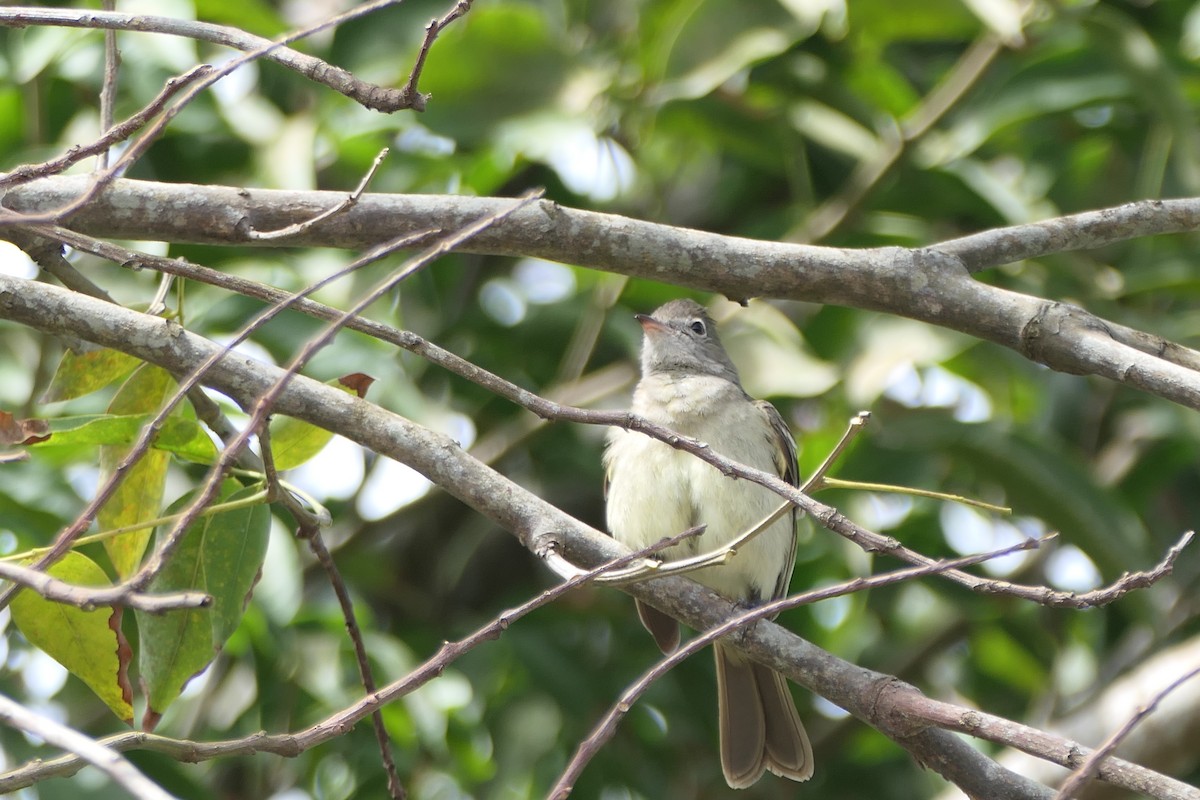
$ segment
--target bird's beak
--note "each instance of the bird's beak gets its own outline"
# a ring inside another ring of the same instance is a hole
[[[635,314],[634,317],[642,327],[645,334],[651,334],[661,332],[666,330],[667,326],[650,315],[642,314]]]

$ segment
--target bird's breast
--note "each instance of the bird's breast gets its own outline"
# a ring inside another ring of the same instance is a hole
[[[703,534],[663,555],[672,558],[718,548],[766,517],[780,502],[771,491],[745,480],[732,478],[697,457],[638,432],[613,429],[605,458],[609,479],[607,510],[609,530],[630,548],[642,548],[700,523],[707,526]],[[720,455],[758,469],[774,473],[773,436],[768,419],[735,383],[700,376],[669,381],[643,379],[635,393],[633,410],[653,422],[700,441]],[[730,563],[696,572],[692,577],[734,600],[769,596],[793,542],[794,526],[788,514],[765,533],[743,547]]]

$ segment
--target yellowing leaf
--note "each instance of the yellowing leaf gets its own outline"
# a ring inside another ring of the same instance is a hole
[[[126,377],[141,363],[137,358],[112,349],[98,349],[81,354],[66,352],[63,357],[49,387],[42,397],[42,402],[53,402],[71,399],[89,394]]]
[[[151,447],[138,462],[127,471],[118,489],[98,513],[98,523],[103,530],[135,525],[159,516],[169,457],[166,452]],[[156,411],[176,383],[164,369],[147,364],[139,368],[125,383],[114,398],[108,410],[112,414],[125,415]],[[105,539],[103,544],[120,578],[126,578],[138,568],[151,534],[148,528]],[[100,460],[102,480],[110,476],[129,450],[127,446],[101,446]]]
[[[132,693],[127,674],[131,651],[120,630],[121,610],[113,608],[101,608],[89,611],[44,599],[32,590],[24,589],[15,596],[11,606],[13,622],[25,637],[79,678],[123,721],[132,725]],[[72,551],[47,570],[48,574],[70,583],[85,586],[102,586],[111,584],[102,568],[82,554]]]

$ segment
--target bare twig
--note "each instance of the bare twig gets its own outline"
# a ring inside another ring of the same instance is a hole
[[[297,525],[297,536],[309,543],[310,549],[326,574],[338,602],[346,629],[356,657],[361,682],[366,693],[371,696],[377,689],[362,633],[349,591],[336,564],[321,535],[319,522],[281,484],[274,462],[268,421],[264,420],[258,429],[265,475],[272,500],[280,502],[292,516]],[[406,793],[399,776],[391,750],[390,741],[384,725],[381,709],[375,709],[371,715],[373,727],[387,779],[389,794],[394,800],[404,800]]]
[[[22,587],[28,588],[46,599],[87,610],[105,606],[123,606],[153,613],[159,613],[170,610],[209,607],[213,599],[205,593],[192,591],[166,594],[150,594],[120,590],[111,586],[84,586],[74,585],[53,577],[40,570],[0,560],[0,577]]]
[[[113,127],[117,84],[120,62],[120,56],[117,48],[115,31],[108,29],[104,34],[105,69],[100,98],[100,127],[102,131],[108,131]],[[109,151],[106,149],[98,155],[97,167],[102,170],[107,167],[109,159]],[[115,0],[103,0],[102,4],[105,11],[114,12]]]
[[[1154,711],[1165,697],[1184,683],[1200,674],[1200,666],[1182,675],[1160,691],[1151,701],[1137,710],[1122,727],[1116,731],[1099,747],[1084,760],[1061,786],[1055,800],[1073,800],[1099,772],[1102,764],[1143,719]]]
[[[302,233],[322,221],[328,219],[353,207],[365,191],[369,183],[388,154],[390,149],[386,147],[380,151],[354,191],[349,194],[342,202],[307,220],[290,225],[274,231],[256,231],[251,228],[247,232],[251,239],[261,241],[286,238]]]
[[[126,759],[113,750],[67,726],[35,713],[0,694],[0,718],[7,724],[72,753],[73,758],[96,767],[137,800],[174,800],[174,796],[164,790],[144,775]]]
[[[409,77],[401,92],[407,106],[417,111],[424,111],[430,96],[419,92],[417,87],[428,53],[437,37],[450,24],[467,13],[471,8],[472,0],[457,0],[452,8],[441,18],[430,21],[425,30],[425,35]]]
[[[698,635],[682,647],[659,661],[627,688],[580,744],[547,796],[553,800],[566,800],[586,764],[612,736],[621,720],[652,684],[681,662],[713,642],[759,620],[773,617],[785,610],[831,598],[923,577],[952,569],[959,569],[1016,552],[1036,548],[1045,542],[1045,538],[1040,540],[1030,539],[996,551],[954,559],[942,560],[923,566],[906,568],[884,574],[854,579],[830,586],[808,591],[759,606]]]
[[[620,585],[636,582],[656,577],[685,574],[709,567],[726,564],[736,555],[739,548],[768,529],[786,513],[791,511],[793,505],[789,502],[784,502],[757,523],[753,525],[728,542],[707,552],[688,557],[665,562],[651,559],[641,563],[634,564],[624,570],[612,572],[596,580],[601,583]]]
[[[871,418],[870,411],[860,411],[852,417],[839,441],[809,478],[805,482],[802,487],[802,491],[811,494],[817,492],[827,484],[827,474],[833,465],[851,443],[865,428]]]
[[[996,514],[1012,514],[1012,508],[960,495],[893,484],[845,480],[826,477],[822,482],[823,488],[898,494],[958,503]]]
[[[172,97],[195,81],[211,72],[213,68],[208,65],[200,65],[179,76],[167,80],[162,91],[149,103],[137,112],[116,126],[107,129],[99,139],[86,145],[73,147],[60,157],[40,164],[18,166],[8,173],[0,174],[0,190],[38,178],[60,173],[79,161],[90,156],[104,153],[115,144],[125,140],[143,127],[162,110]],[[0,8],[0,15],[4,14],[4,9]]]
[[[604,405],[606,401],[619,393],[626,392],[637,378],[636,368],[628,362],[618,360],[568,382],[547,387],[542,394],[548,401],[571,405],[589,407]],[[484,463],[493,463],[524,439],[551,422],[534,414],[527,412],[517,415],[507,423],[495,426],[482,435],[470,448],[470,453]]]
[[[914,564],[932,563],[931,559],[904,547],[898,540],[865,530],[840,514],[832,507],[821,503],[772,474],[737,464],[717,453],[703,443],[654,424],[631,413],[585,409],[554,402],[518,386],[408,331],[402,331],[367,319],[355,318],[345,326],[400,346],[546,419],[597,425],[613,425],[640,432],[688,452],[718,468],[722,473],[759,483],[807,512],[818,522],[870,552],[881,552]],[[1083,595],[985,578],[952,569],[940,574],[977,592],[1015,596],[1050,606],[1080,608],[1107,604],[1133,589],[1151,584],[1169,573],[1180,549],[1190,542],[1190,535],[1184,537],[1158,566]],[[286,292],[193,264],[135,253],[60,228],[33,226],[32,231],[121,263],[139,263],[275,303],[288,296]],[[339,310],[304,299],[294,301],[295,309],[326,320],[335,320],[343,315]]]
[[[1064,604],[1068,607],[1086,608],[1103,606],[1111,603],[1133,590],[1151,586],[1172,572],[1175,561],[1195,537],[1195,531],[1185,531],[1160,562],[1149,570],[1124,573],[1119,579],[1107,586],[1076,595],[1075,599],[1080,605]]]
[[[249,34],[239,29],[210,23],[149,15],[61,9],[29,8],[0,8],[0,27],[21,27],[31,25],[97,28],[174,35],[212,43],[250,53],[269,47],[273,48],[264,57],[334,90],[373,110],[389,113],[408,108],[419,110],[418,101],[405,90],[379,86],[362,80],[345,70],[314,57],[285,47],[277,47],[269,40]],[[368,13],[398,0],[391,0],[360,13]]]
[[[644,563],[653,561],[649,556],[703,533],[708,525],[701,524],[687,529],[673,536],[666,537],[638,551],[640,558],[623,559],[621,565],[610,564],[603,573],[592,578],[598,584],[613,584],[618,585],[632,583],[637,581],[619,577],[634,571],[645,570]],[[590,572],[571,563],[564,557],[558,544],[551,536],[536,549],[536,555],[543,559],[549,568],[565,580],[572,580]],[[662,577],[661,572],[647,577]]]

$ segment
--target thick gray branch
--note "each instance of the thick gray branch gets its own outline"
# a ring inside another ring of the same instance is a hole
[[[749,240],[562,207],[547,200],[529,207],[475,238],[467,249],[484,253],[537,257],[722,293],[735,300],[761,295],[890,312],[959,331],[1009,348],[1059,371],[1103,377],[1200,410],[1200,356],[1150,334],[1121,328],[1076,307],[1008,291],[975,281],[969,272],[1005,262],[1014,255],[1029,257],[1158,233],[1200,228],[1200,199],[1145,203],[995,231],[919,250],[894,248],[850,250]],[[343,195],[330,192],[298,192],[118,181],[66,222],[72,228],[95,236],[199,243],[251,245],[253,231],[276,230],[310,219],[342,202]],[[499,209],[508,200],[451,196],[364,195],[356,206],[275,246],[328,246],[361,249],[404,233],[429,229],[452,230]],[[10,189],[0,200],[5,208],[34,213],[49,213],[78,197],[87,188],[87,177],[53,177]],[[0,235],[13,220],[0,217]]]
[[[316,424],[408,465],[513,534],[535,552],[551,538],[559,542],[573,559],[586,564],[600,564],[622,554],[614,540],[583,524],[475,460],[454,441],[349,394],[299,376],[280,394],[275,410]],[[176,371],[201,363],[219,349],[216,345],[170,322],[35,282],[0,276],[0,316],[55,334],[68,334],[127,352]],[[865,672],[791,635],[797,660],[787,670],[802,683],[870,722],[871,683]],[[674,612],[691,625],[704,626],[712,617],[711,604],[733,611],[714,594],[680,577],[634,585],[629,592]],[[202,381],[249,407],[281,377],[281,369],[228,353],[207,374]],[[938,749],[949,746],[951,734],[934,732],[904,743],[923,759],[934,760]],[[985,771],[980,767],[966,772],[976,774]]]
[[[303,377],[295,377],[279,396],[274,411],[306,420],[410,466],[518,538],[536,553],[555,540],[577,564],[596,565],[620,556],[623,550],[610,538],[585,525],[472,458],[456,442],[354,396]],[[1043,798],[1049,796],[1045,788],[1006,770],[926,719],[895,712],[894,701],[885,713],[880,713],[881,690],[894,684],[893,679],[843,661],[774,624],[761,623],[739,635],[738,644],[800,683],[868,722],[910,751],[916,758],[979,797]],[[0,316],[55,335],[69,335],[127,352],[176,372],[185,372],[219,351],[218,346],[181,328],[178,324],[36,282],[0,275]],[[737,609],[707,589],[677,576],[627,586],[625,590],[701,630],[735,615]],[[249,407],[280,379],[283,370],[227,352],[201,381]],[[922,698],[918,691],[905,686],[904,697]],[[1200,793],[1176,796],[1196,799]]]
[[[937,249],[960,259],[972,273],[998,265],[1060,252],[1097,248],[1118,242],[1151,235],[1194,231],[1200,228],[1200,201],[1193,199],[1174,199],[1170,200],[1143,200],[1112,208],[1090,211],[1039,222],[992,230],[966,236],[940,244]]]

